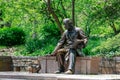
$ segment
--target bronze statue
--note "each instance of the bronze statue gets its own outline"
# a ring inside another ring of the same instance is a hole
[[[68,69],[65,73],[68,74],[73,74],[74,72],[74,70],[76,58],[77,55],[79,55],[81,54],[77,51],[80,50],[84,47],[85,47],[85,45],[87,42],[87,38],[84,34],[84,33],[80,28],[74,27],[71,19],[67,18],[63,20],[64,25],[65,29],[66,29],[57,45],[54,50],[52,54],[50,55],[52,56],[56,56],[57,58],[59,70],[54,73],[61,73],[65,71],[65,67],[64,64],[65,62],[69,62]]]

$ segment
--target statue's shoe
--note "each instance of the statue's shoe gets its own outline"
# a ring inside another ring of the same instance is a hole
[[[66,74],[73,74],[75,73],[71,70],[69,70],[64,73]]]
[[[58,70],[53,73],[58,74],[65,72],[63,71]]]

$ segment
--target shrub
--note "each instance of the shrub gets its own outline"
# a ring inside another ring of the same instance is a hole
[[[59,39],[61,34],[60,33],[59,29],[55,26],[53,25],[48,25],[50,26],[47,25],[43,26],[42,30],[41,31],[41,32],[45,38],[49,38],[47,39],[54,38],[54,37],[58,39]]]
[[[48,40],[42,39],[37,39],[39,38],[34,39],[30,38],[26,41],[25,47],[27,51],[28,54],[29,52],[32,56],[35,55],[33,56],[38,55],[44,55],[52,52],[57,43],[58,39],[57,41],[56,38],[52,38]],[[54,41],[54,42],[53,43],[53,41]]]
[[[102,44],[93,49],[92,48],[92,52],[98,53],[102,54],[100,53],[107,55],[105,54],[109,54],[112,55],[110,54],[115,55],[120,52],[120,34],[117,35],[111,38],[108,38],[106,41],[102,42]]]
[[[7,28],[9,27],[5,27],[1,29],[0,30],[0,45],[10,46],[15,45],[19,45],[25,43],[25,33],[21,28],[15,27]]]
[[[44,44],[45,43],[41,40],[37,39],[34,39],[30,38],[32,39],[29,38],[26,42],[25,47],[28,53],[32,53],[37,50],[41,48]]]
[[[105,39],[106,38],[102,37],[94,35],[95,36],[90,36],[88,40],[87,46],[83,49],[83,53],[87,56],[90,56],[88,55],[92,56],[96,55],[96,53],[91,51],[93,49],[97,47],[95,46],[99,46]]]
[[[59,30],[55,25],[47,23],[49,24],[45,25],[44,25],[40,27],[40,31],[38,33],[36,30],[36,37],[33,37],[31,36],[27,38],[25,46],[27,53],[31,53],[28,55],[44,55],[44,54],[52,52],[53,48],[60,37],[60,35],[61,35]],[[52,45],[52,49],[51,47]]]

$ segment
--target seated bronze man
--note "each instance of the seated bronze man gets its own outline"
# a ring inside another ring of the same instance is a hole
[[[52,56],[56,56],[57,58],[59,70],[54,73],[61,73],[65,71],[65,65],[64,67],[65,62],[68,62],[69,63],[68,68],[68,70],[64,73],[69,74],[74,74],[75,62],[77,54],[78,55],[80,55],[78,51],[78,50],[82,50],[81,49],[86,46],[85,45],[87,42],[87,38],[84,34],[84,33],[81,29],[74,26],[73,25],[72,21],[70,20],[72,19],[67,18],[63,20],[64,25],[65,29],[66,29],[57,45],[54,50],[52,54],[50,55]]]

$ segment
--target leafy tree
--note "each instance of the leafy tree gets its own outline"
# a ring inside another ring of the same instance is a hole
[[[11,27],[14,26],[22,28],[27,34],[25,46],[28,50],[27,51],[27,52],[37,54],[37,55],[51,52],[54,47],[56,44],[60,36],[60,30],[62,34],[63,30],[64,31],[62,23],[62,20],[67,17],[72,18],[75,25],[76,26],[80,27],[85,31],[89,38],[88,46],[84,49],[84,52],[87,54],[92,54],[91,51],[91,50],[97,46],[98,46],[109,37],[111,37],[111,33],[113,33],[118,34],[120,30],[119,25],[120,27],[120,20],[119,22],[120,12],[120,7],[119,5],[120,1],[118,0],[0,0],[0,12],[1,10],[0,17],[0,24],[2,24],[1,26],[9,26],[5,24],[9,22]],[[39,47],[38,45],[39,43]],[[50,46],[50,50],[49,48]]]
[[[117,30],[115,23],[115,22],[119,20],[120,16],[120,12],[119,14],[120,10],[120,6],[119,5],[120,1],[118,0],[106,0],[104,1],[99,3],[99,5],[95,6],[94,8],[93,6],[93,11],[91,15],[92,17],[91,18],[91,22],[92,26],[98,26],[96,25],[101,26],[99,25],[110,26],[113,30],[115,34],[116,34],[120,32],[120,29]],[[118,23],[117,25],[119,25]]]

